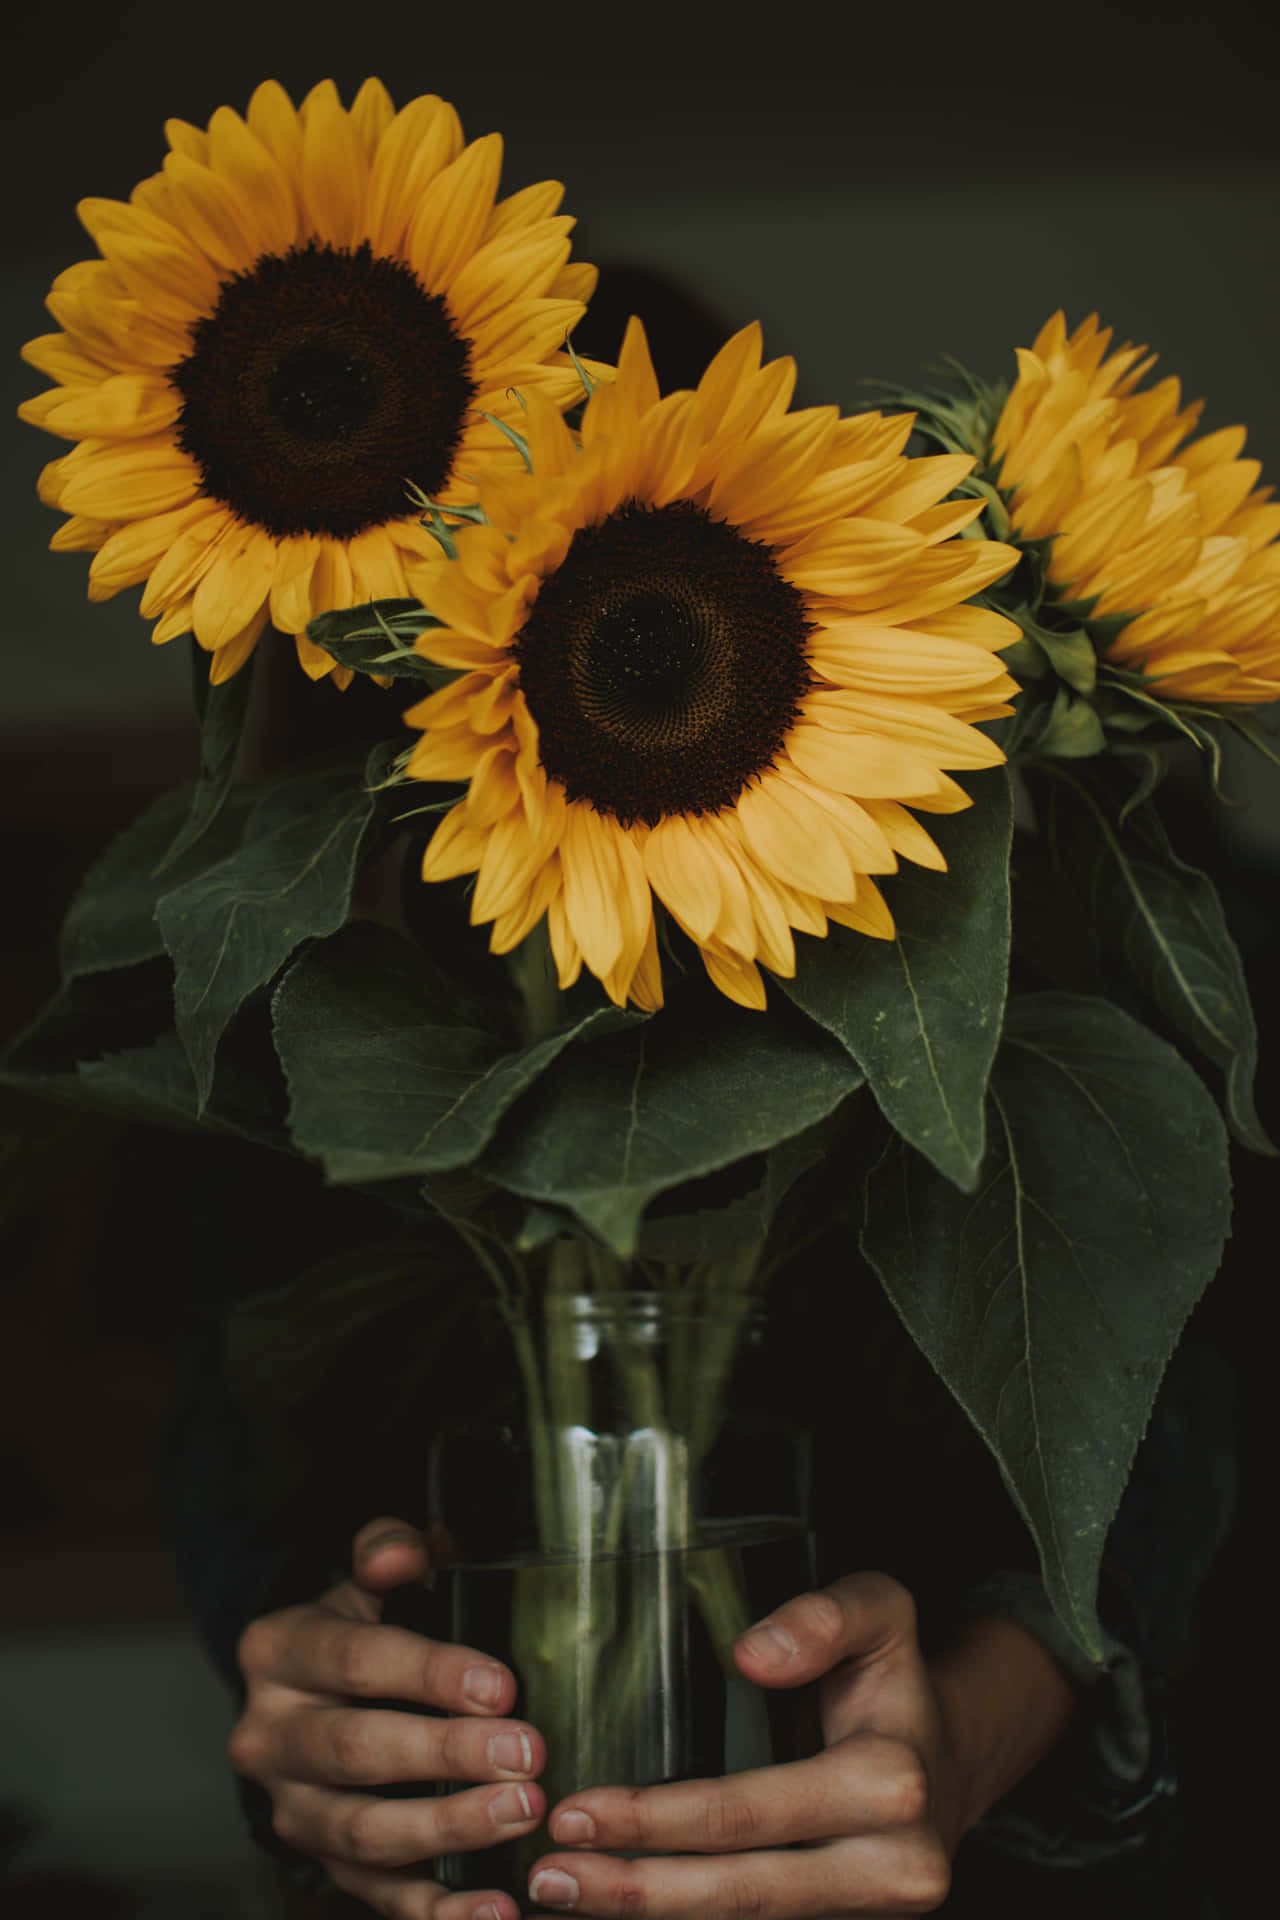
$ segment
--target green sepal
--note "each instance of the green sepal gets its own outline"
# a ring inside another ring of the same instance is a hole
[[[1092,701],[1072,693],[1068,687],[1060,685],[1049,710],[1037,732],[1033,734],[1032,745],[1036,754],[1053,758],[1088,758],[1104,750],[1106,741],[1102,723]]]
[[[494,415],[479,409],[480,416],[501,432],[515,448],[519,454],[527,472],[531,474],[533,470],[533,463],[527,439],[508,423]],[[517,393],[516,398],[524,405],[522,397]]]
[[[1051,992],[1011,1002],[991,1085],[991,1142],[976,1192],[963,1196],[920,1156],[894,1141],[868,1181],[862,1247],[908,1331],[987,1444],[1036,1542],[1048,1594],[1067,1628],[1093,1661],[1103,1657],[1095,1598],[1104,1545],[1167,1362],[1188,1314],[1216,1270],[1229,1226],[1230,1194],[1225,1132],[1210,1096],[1177,1052],[1109,1002]]]
[[[374,602],[362,606],[325,612],[308,623],[308,638],[329,653],[341,665],[363,674],[425,682],[433,690],[458,678],[456,669],[439,666],[416,651],[412,643],[418,635],[440,624],[418,600],[405,599]]]
[[[1007,770],[998,768],[971,777],[973,807],[953,815],[929,818],[930,832],[948,864],[944,873],[905,864],[884,886],[896,926],[893,940],[877,940],[832,924],[824,941],[800,937],[795,978],[779,982],[784,993],[814,1021],[838,1038],[864,1074],[887,1120],[949,1179],[971,1189],[984,1155],[985,1091],[998,1040],[1007,984],[1010,937],[1009,859],[1012,831],[1012,798]]]
[[[1093,693],[1097,680],[1097,655],[1087,630],[1082,627],[1060,629],[1035,620],[1025,609],[1009,608],[1008,613],[1019,625],[1025,637],[1034,641],[1044,654],[1060,679],[1075,692],[1086,696]],[[1000,658],[1008,665],[1008,650],[1003,650]]]

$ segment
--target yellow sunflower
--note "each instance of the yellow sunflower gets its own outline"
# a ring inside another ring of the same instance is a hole
[[[563,343],[595,285],[595,268],[568,263],[570,219],[557,213],[563,187],[546,181],[496,201],[503,145],[497,134],[466,144],[454,107],[430,94],[396,111],[384,85],[368,79],[346,111],[332,82],[318,84],[297,109],[275,81],[257,87],[244,118],[222,106],[204,130],[172,119],[164,168],[138,185],[128,204],[90,198],[77,211],[103,258],[72,266],[58,278],[46,304],[64,331],[31,341],[23,356],[59,384],[19,409],[23,418],[79,444],[43,470],[41,497],[72,516],[51,541],[54,549],[94,551],[88,592],[96,600],[145,582],[140,611],[157,620],[155,642],[189,631],[211,655],[211,680],[224,681],[249,656],[268,620],[293,636],[307,674],[351,678],[305,636],[308,621],[323,611],[408,594],[405,569],[431,543],[408,499],[407,481],[445,504],[473,500],[472,470],[516,458],[508,440],[483,414],[514,422],[513,386],[565,408],[582,395]]]
[[[1236,426],[1190,441],[1202,403],[1183,407],[1176,377],[1138,391],[1156,356],[1129,344],[1108,354],[1112,334],[1092,314],[1069,335],[1060,311],[1045,325],[1030,351],[1019,350],[1019,375],[995,429],[993,449],[1019,534],[1052,541],[1048,578],[1066,600],[1093,600],[1096,615],[1131,616],[1108,648],[1109,658],[1154,680],[1158,694],[1195,701],[1260,704],[1280,696],[1280,505],[1270,503],[1271,488],[1259,488],[1260,463],[1240,458],[1246,431]]]
[[[541,393],[526,396],[530,474],[484,477],[478,493],[489,522],[458,533],[457,556],[410,569],[413,587],[443,625],[420,636],[420,652],[462,674],[405,716],[424,732],[408,766],[417,779],[470,782],[429,843],[422,872],[431,881],[476,871],[472,921],[493,923],[492,950],[510,951],[545,917],[562,987],[588,968],[618,1004],[661,1005],[655,899],[698,947],[712,981],[735,1002],[764,1007],[760,963],[785,977],[795,970],[794,929],[822,936],[831,921],[888,938],[893,921],[872,876],[895,871],[899,855],[939,869],[943,858],[911,811],[953,812],[969,802],[944,769],[990,767],[1003,754],[972,722],[1006,713],[1013,684],[995,653],[1018,636],[1011,622],[964,602],[1015,563],[1014,548],[960,534],[981,503],[944,499],[973,464],[967,456],[905,459],[912,415],[841,417],[833,406],[789,413],[794,362],[762,363],[759,327],[745,328],[711,361],[696,390],[660,397],[642,327],[631,321],[614,384],[597,390],[584,411],[580,444]]]

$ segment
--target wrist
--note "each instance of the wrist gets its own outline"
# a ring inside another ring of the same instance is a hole
[[[928,1664],[940,1721],[936,1788],[938,1824],[952,1853],[963,1836],[1052,1750],[1069,1726],[1078,1700],[1078,1690],[1063,1668],[1032,1634],[1011,1620],[987,1614],[969,1621],[954,1642]]]

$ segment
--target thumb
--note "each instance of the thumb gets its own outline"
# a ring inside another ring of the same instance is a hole
[[[793,1687],[816,1680],[844,1661],[854,1660],[863,1666],[916,1646],[915,1606],[909,1591],[890,1576],[876,1571],[850,1575],[823,1589],[800,1595],[749,1628],[734,1645],[735,1660],[743,1676],[762,1686]]]
[[[431,1568],[426,1535],[409,1523],[396,1517],[382,1516],[367,1523],[354,1536],[352,1547],[352,1576],[357,1586],[367,1593],[381,1594],[400,1586],[424,1582]]]

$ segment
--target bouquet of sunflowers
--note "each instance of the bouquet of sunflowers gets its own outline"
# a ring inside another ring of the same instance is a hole
[[[169,1123],[233,1132],[383,1197],[426,1248],[449,1241],[507,1319],[523,1376],[538,1538],[547,1557],[571,1555],[600,1504],[559,1438],[583,1422],[579,1357],[535,1317],[539,1300],[650,1289],[731,1304],[731,1329],[811,1242],[804,1181],[819,1166],[844,1188],[848,1249],[868,1262],[913,1341],[982,1437],[1038,1549],[1046,1591],[1071,1637],[1096,1657],[1098,1563],[1164,1368],[1229,1232],[1228,1127],[1245,1148],[1272,1152],[1251,1103],[1256,1034],[1241,966],[1210,879],[1181,860],[1160,819],[1160,783],[1178,742],[1216,763],[1224,727],[1263,745],[1255,712],[1280,695],[1280,518],[1236,429],[1200,437],[1175,378],[1152,382],[1147,352],[1057,314],[994,386],[955,368],[942,391],[884,391],[869,411],[790,407],[796,370],[744,325],[688,389],[662,394],[639,319],[610,365],[574,351],[595,270],[573,259],[558,183],[499,196],[500,139],[465,141],[454,108],[430,95],[400,109],[370,80],[347,109],[327,82],[296,107],[274,82],[201,128],[170,121],[165,164],[123,203],[88,199],[78,211],[100,255],[61,274],[47,300],[58,327],[24,350],[52,383],[21,414],[72,444],[41,476],[42,498],[66,515],[52,546],[91,554],[90,598],[138,586],[154,642],[190,644],[203,750],[194,781],[157,799],[88,872],[64,922],[61,992],[8,1054],[9,1081]],[[359,750],[244,778],[237,759],[257,666],[270,648],[314,681],[375,683],[378,730]],[[675,1467],[659,1548],[696,1540],[695,1482],[736,1348],[732,1332],[665,1375],[629,1366],[636,1424],[667,1437]],[[563,1585],[541,1577],[517,1596],[537,1723],[555,1729],[556,1676],[573,1646],[604,1644],[606,1603],[575,1613]],[[694,1598],[721,1652],[745,1622],[732,1559],[704,1562]],[[635,1650],[659,1625],[641,1612],[615,1669],[653,1684]]]

